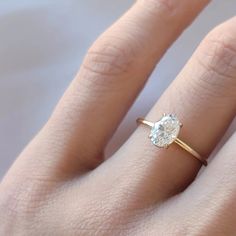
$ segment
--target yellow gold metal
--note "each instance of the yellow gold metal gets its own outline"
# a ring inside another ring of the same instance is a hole
[[[135,121],[138,122],[136,123],[143,124],[150,127],[151,129],[153,127],[154,123],[152,122],[146,121],[146,120],[142,118],[139,118]]]
[[[206,159],[201,156],[201,155],[188,145],[184,142],[178,138],[176,138],[174,142],[175,143],[177,144],[183,149],[189,153],[199,161],[205,166],[207,166],[207,164],[208,164]],[[154,124],[153,122],[150,122],[142,118],[139,118],[135,121],[139,124],[142,124],[147,126],[151,128],[155,125]],[[180,124],[180,127],[184,126],[182,125],[184,124]],[[169,146],[165,147],[165,148],[169,148],[167,147]]]
[[[173,141],[186,151],[193,155],[196,159],[197,159],[205,166],[207,166],[207,161],[197,152],[189,146],[184,142],[178,138],[175,139],[177,140]]]

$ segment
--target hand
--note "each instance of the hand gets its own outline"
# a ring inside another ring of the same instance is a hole
[[[114,132],[147,80],[154,67],[172,43],[207,4],[209,0],[138,0],[130,10],[98,39],[88,52],[79,72],[61,100],[47,123],[20,155],[3,180],[0,186],[0,235],[49,235],[81,235],[109,235],[113,236],[120,235],[203,235],[224,236],[236,234],[235,220],[236,216],[235,198],[236,194],[236,145],[236,135],[233,135],[214,157],[208,167],[195,178],[201,166],[195,158],[174,144],[166,150],[155,147],[148,138],[148,129],[140,126],[121,148],[108,160],[104,161],[103,151]],[[234,18],[216,28],[206,37],[183,70],[147,115],[147,120],[157,121],[163,112],[177,114],[184,125],[179,135],[204,156],[209,156],[234,118],[236,113],[236,19]]]

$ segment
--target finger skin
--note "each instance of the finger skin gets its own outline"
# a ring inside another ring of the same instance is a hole
[[[103,160],[103,150],[114,131],[142,88],[155,65],[170,45],[196,16],[208,2],[207,0],[196,0],[192,1],[186,0],[156,1],[139,1],[116,23],[96,41],[87,54],[78,74],[59,103],[50,119],[43,129],[25,150],[15,165],[13,169],[28,169],[33,173],[43,169],[43,175],[58,175],[63,178],[80,174],[95,167]]]
[[[206,170],[201,173],[197,178],[195,182],[182,193],[175,197],[170,199],[161,206],[158,210],[147,216],[141,227],[138,227],[136,232],[140,231],[144,228],[146,233],[153,232],[157,232],[161,235],[180,235],[223,236],[234,236],[236,231],[235,221],[236,215],[235,196],[236,198],[236,185],[235,187],[236,177],[235,171],[236,165],[236,160],[235,156],[236,150],[235,146],[236,140],[236,132],[216,155]]]
[[[236,228],[235,224],[236,212],[235,198],[236,196],[236,185],[235,187],[236,177],[235,171],[236,165],[235,157],[236,151],[236,132],[217,154],[211,163],[208,169],[202,173],[192,186],[180,197],[178,204],[179,207],[184,205],[184,203],[188,202],[189,206],[188,210],[192,210],[196,213],[191,216],[191,220],[200,219],[195,226],[195,232],[202,230],[203,235],[214,235],[218,236],[223,235],[235,236]],[[182,207],[182,214],[186,213],[186,208]],[[186,225],[189,225],[189,220]],[[214,221],[214,224],[209,223]]]
[[[235,116],[236,112],[236,43],[236,34],[235,25],[236,19],[234,18],[213,30],[203,41],[183,70],[177,78],[163,95],[147,116],[147,120],[154,121],[159,119],[163,113],[173,113],[177,114],[180,120],[184,125],[180,133],[180,137],[201,154],[207,157],[215,147]],[[140,126],[125,144],[114,156],[110,161],[105,163],[96,170],[99,174],[103,176],[102,172],[106,170],[106,176],[114,176],[109,181],[125,176],[123,187],[128,190],[132,189],[134,195],[142,194],[143,201],[139,200],[139,204],[151,204],[162,201],[184,190],[195,178],[201,166],[197,160],[176,145],[172,145],[167,149],[159,149],[153,145],[148,137],[150,131],[146,127]]]

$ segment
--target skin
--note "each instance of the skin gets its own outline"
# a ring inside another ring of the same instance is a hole
[[[49,120],[38,134],[19,156],[0,184],[0,235],[58,235],[102,236],[111,235],[151,235],[175,235],[220,236],[235,235],[236,207],[235,203],[236,191],[236,145],[236,133],[215,151],[209,166],[199,172],[201,165],[196,159],[176,145],[172,145],[167,149],[157,149],[148,138],[148,129],[141,125],[115,154],[104,162],[103,151],[124,116],[145,84],[150,74],[167,49],[208,3],[208,0],[138,0],[129,11],[103,34],[97,40],[89,50],[77,75],[60,101]],[[236,113],[236,17],[217,27],[207,35],[185,67],[147,115],[146,120],[155,121],[164,113],[176,113],[184,126],[181,131],[181,138],[205,156],[210,156],[234,118]]]

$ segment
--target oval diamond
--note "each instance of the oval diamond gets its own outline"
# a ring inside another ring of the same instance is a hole
[[[178,119],[175,115],[171,114],[169,115],[164,115],[161,120],[155,123],[154,124],[151,130],[150,136],[149,136],[153,144],[159,147],[164,148],[162,147],[167,147],[176,140],[177,136],[178,137],[181,125],[180,121]]]

